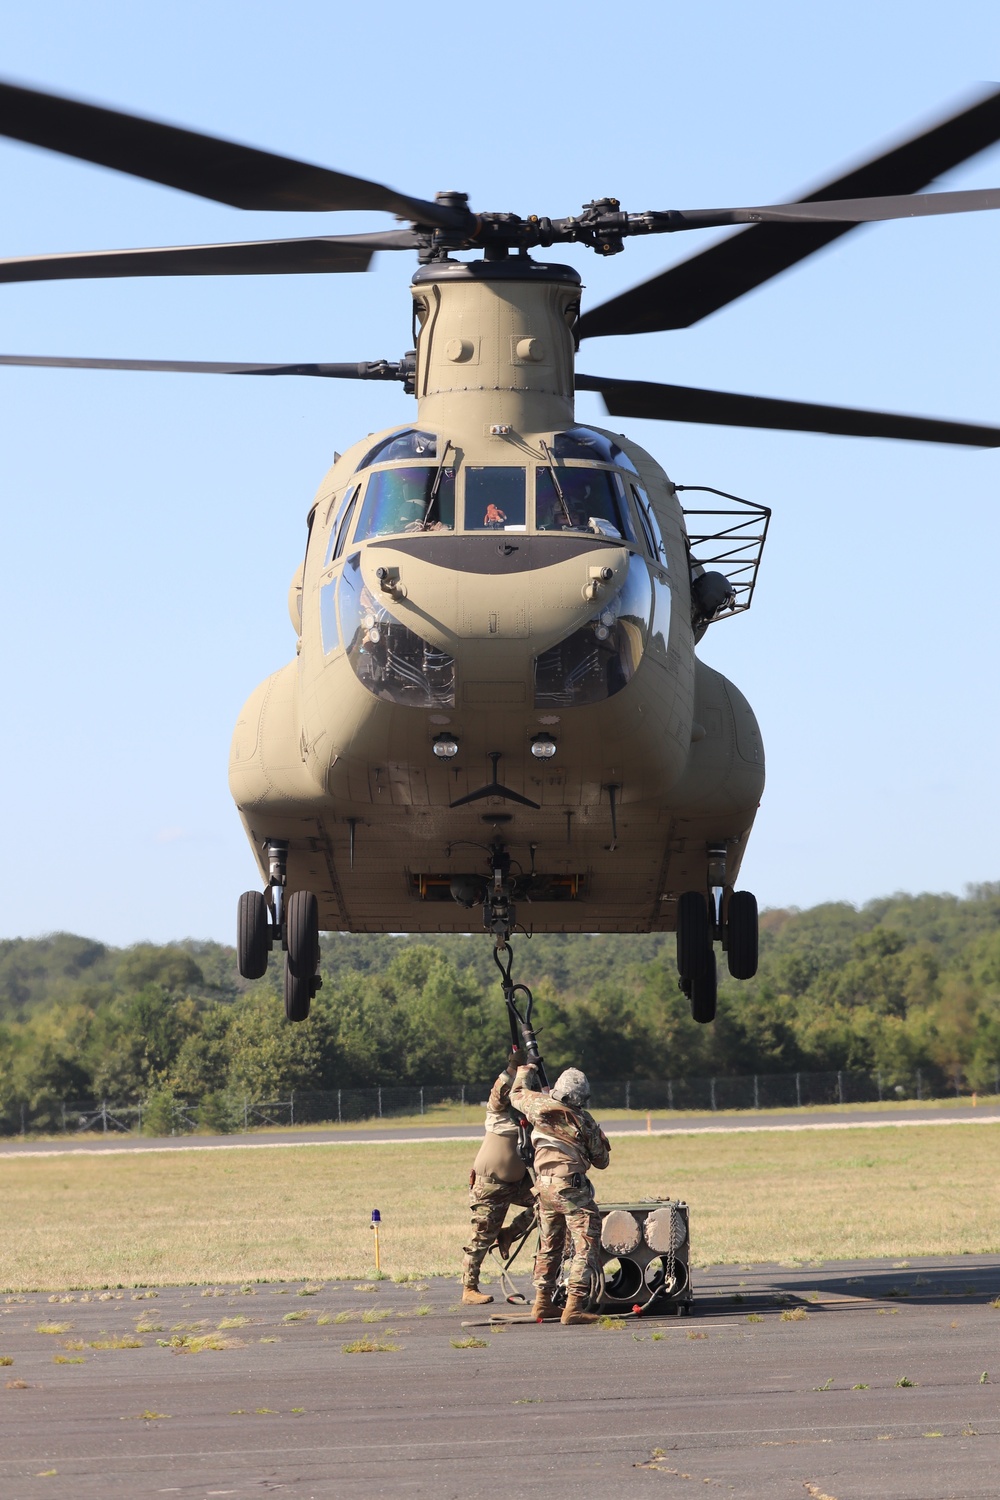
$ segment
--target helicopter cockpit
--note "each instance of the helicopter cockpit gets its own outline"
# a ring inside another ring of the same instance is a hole
[[[383,437],[364,453],[346,490],[333,508],[324,566],[328,568],[342,557],[349,540],[356,544],[394,535],[516,532],[585,534],[645,551],[657,567],[666,568],[666,552],[650,503],[634,464],[609,437],[579,426],[542,441],[535,463],[459,464],[452,441],[411,427]]]
[[[632,679],[647,649],[665,657],[670,604],[665,548],[654,512],[633,461],[609,436],[583,426],[517,445],[514,462],[467,463],[448,437],[410,427],[382,436],[363,453],[345,489],[332,498],[325,520],[329,527],[320,593],[321,631],[325,656],[343,647],[358,678],[376,696],[401,705],[442,708],[456,705],[456,658],[402,620],[392,588],[365,582],[362,555],[364,544],[397,536],[416,557],[420,534],[435,533],[427,561],[438,562],[456,534],[466,537],[519,534],[549,538],[547,549],[563,534],[577,550],[582,542],[627,549],[624,573],[611,596],[601,596],[595,584],[591,615],[534,658],[534,696],[536,708],[595,704],[619,692]],[[559,564],[562,548],[550,560]]]

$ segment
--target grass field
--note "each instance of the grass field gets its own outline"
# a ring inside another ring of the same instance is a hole
[[[467,1223],[465,1186],[475,1143],[422,1142],[395,1146],[311,1146],[206,1152],[7,1158],[0,1161],[4,1221],[0,1250],[0,1288],[8,1291],[309,1278],[369,1277],[373,1272],[371,1209],[381,1211],[383,1270],[395,1276],[457,1272]],[[615,1138],[612,1168],[594,1176],[600,1200],[609,1201],[668,1194],[691,1203],[693,1252],[699,1264],[1000,1252],[1000,1124],[880,1130]]]

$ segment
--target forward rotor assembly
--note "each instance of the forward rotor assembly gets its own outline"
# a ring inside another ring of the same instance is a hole
[[[570,217],[474,212],[465,193],[439,193],[433,201],[403,194],[385,185],[155,121],[0,82],[0,135],[239,208],[272,212],[375,211],[393,214],[411,227],[347,235],[29,256],[0,259],[0,282],[160,276],[347,273],[367,271],[376,251],[416,250],[422,264],[446,259],[455,252],[480,250],[488,261],[558,244],[582,244],[605,256],[621,252],[630,237],[745,225],[739,232],[582,315],[576,327],[577,339],[678,329],[691,326],[824,247],[859,224],[1000,208],[1000,189],[925,194],[918,190],[1000,139],[1000,89],[991,91],[951,117],[793,203],[765,206],[626,212],[615,198],[596,199]],[[614,416],[905,439],[988,447],[1000,447],[1000,428],[660,384],[577,374],[577,389],[599,392]],[[412,381],[412,356],[393,362],[266,364],[5,355],[0,363],[85,368]]]

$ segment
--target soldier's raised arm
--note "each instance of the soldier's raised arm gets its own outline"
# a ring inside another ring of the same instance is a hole
[[[510,1101],[513,1107],[533,1123],[539,1106],[545,1102],[545,1097],[540,1091],[538,1076],[533,1067],[523,1064],[518,1067],[510,1094]]]
[[[511,1091],[517,1068],[523,1064],[524,1054],[520,1049],[513,1049],[503,1070],[496,1079],[490,1094],[487,1108],[491,1113],[500,1114],[506,1110],[510,1102]]]

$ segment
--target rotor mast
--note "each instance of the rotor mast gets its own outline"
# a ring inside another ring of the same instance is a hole
[[[458,402],[467,420],[487,435],[494,429],[507,429],[516,433],[553,431],[574,422],[574,327],[579,311],[581,279],[572,267],[537,263],[524,256],[464,263],[451,260],[433,262],[418,269],[411,286],[418,328],[415,391],[421,424],[445,427],[453,423]]]

